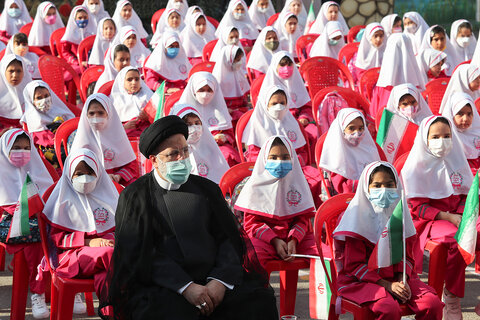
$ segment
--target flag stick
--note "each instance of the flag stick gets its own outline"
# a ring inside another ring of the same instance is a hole
[[[403,207],[403,205],[407,205],[406,204],[402,204],[402,231],[403,258],[403,283],[406,284],[406,249],[405,230],[405,217]],[[404,197],[404,192],[402,189],[402,196],[401,201],[403,201]]]

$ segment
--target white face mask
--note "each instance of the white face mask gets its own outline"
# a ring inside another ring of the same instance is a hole
[[[237,45],[239,41],[239,38],[232,38],[227,40],[227,44],[232,45]]]
[[[95,189],[97,181],[97,177],[89,175],[81,175],[83,176],[79,176],[72,179],[72,184],[74,189],[79,193],[83,194],[87,194],[91,193]]]
[[[242,20],[245,15],[245,13],[241,13],[233,12],[233,16],[235,20]]]
[[[195,96],[197,101],[198,101],[200,104],[205,105],[211,102],[213,98],[213,92],[196,92]]]
[[[457,42],[460,47],[464,48],[468,46],[470,41],[470,37],[460,37],[456,39]]]
[[[268,9],[268,7],[262,8],[264,7],[257,7],[257,10],[261,13],[266,13]]]
[[[39,112],[45,113],[49,111],[51,107],[52,103],[52,99],[50,95],[49,97],[35,101],[35,106]]]
[[[98,12],[100,8],[100,5],[98,4],[89,4],[88,7],[89,11],[94,14]]]
[[[195,144],[199,141],[201,137],[203,132],[202,125],[192,125],[188,127],[189,135],[187,141],[188,144]]]
[[[267,111],[273,118],[279,120],[283,119],[283,118],[288,110],[286,106],[282,104],[276,104],[274,105],[269,107]]]
[[[344,132],[344,137],[348,142],[350,144],[355,147],[359,145],[364,136],[364,131],[360,132],[361,131],[355,131],[355,132],[348,134]]]
[[[242,64],[242,62],[240,61],[236,62],[235,61],[232,65],[232,69],[233,71],[237,71],[241,68]]]
[[[452,140],[451,138],[441,138],[439,139],[432,139],[428,140],[428,147],[432,154],[436,157],[441,158],[449,154],[453,147]]]
[[[174,2],[173,7],[174,8],[177,10],[180,10],[181,7],[182,9],[183,3],[181,2]]]
[[[93,118],[88,118],[88,121],[93,130],[101,131],[105,126],[106,122],[106,118],[98,117],[91,117]]]
[[[417,28],[417,26],[415,25],[410,25],[406,27],[405,26],[405,30],[409,33],[414,34],[416,32]]]

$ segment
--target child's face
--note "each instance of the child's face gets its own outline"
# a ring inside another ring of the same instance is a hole
[[[362,118],[360,117],[358,117],[350,122],[344,130],[344,133],[348,134],[352,134],[356,132],[360,133],[360,134],[364,132],[365,128],[365,126]]]
[[[296,0],[295,0],[291,2],[289,6],[289,11],[298,16],[298,15],[301,11],[302,7],[302,3],[300,1]]]
[[[244,5],[238,4],[233,11],[234,12],[238,14],[244,14],[245,12],[245,8],[242,6]]]
[[[296,31],[298,22],[297,18],[293,17],[292,17],[288,19],[285,25],[286,31],[291,34],[292,34]]]
[[[131,34],[123,43],[124,44],[130,49],[131,49],[135,46],[137,42],[137,38],[135,34]]]
[[[135,70],[131,70],[126,73],[126,74],[124,82],[124,87],[128,94],[134,94],[140,91],[141,87],[140,76],[139,72]]]
[[[238,44],[239,38],[239,32],[236,30],[232,30],[229,35],[228,40],[228,44]]]
[[[20,63],[13,63],[8,66],[5,72],[6,79],[9,84],[13,86],[20,84],[24,76],[24,73],[23,68]]]
[[[268,8],[268,0],[259,0],[257,3],[257,7],[260,8],[264,9]]]
[[[186,116],[185,120],[184,120],[187,125],[187,126],[198,125],[202,126],[202,123],[200,119],[197,115],[193,114],[190,114]]]
[[[469,128],[471,126],[473,119],[473,114],[472,107],[468,104],[467,103],[454,117],[454,123],[457,128],[461,130],[465,130]]]
[[[284,145],[274,145],[276,146],[272,146],[269,152],[267,160],[291,160],[290,154],[289,153],[287,149]]]
[[[35,106],[35,102],[39,101],[46,98],[50,97],[50,93],[48,89],[44,87],[37,87],[34,92],[33,101]]]
[[[51,16],[56,15],[56,9],[54,7],[50,7],[47,12],[47,16]]]
[[[14,42],[13,45],[14,49],[14,53],[17,55],[22,56],[22,57],[26,55],[28,51],[28,44],[26,43],[20,43]]]
[[[428,136],[428,140],[431,140],[443,138],[444,139],[451,138],[451,131],[450,126],[446,124],[441,122],[436,122],[430,126]]]
[[[281,61],[284,59],[282,59],[277,66],[277,74],[279,73],[279,69],[282,67],[291,66],[293,66],[293,62],[289,59],[286,61]]]
[[[397,188],[396,183],[392,176],[388,173],[383,171],[381,171],[374,173],[371,177],[371,182],[369,185],[369,193],[371,189],[384,188]]]
[[[408,18],[404,18],[403,23],[404,23],[404,27],[408,27],[410,26],[415,29],[417,26],[415,22]]]
[[[196,92],[206,92],[213,93],[213,91],[211,87],[207,85],[204,85],[204,86],[197,90]]]
[[[119,71],[125,67],[130,65],[130,53],[121,51],[119,53],[118,51],[114,60],[114,65],[116,70]]]
[[[166,48],[179,48],[179,42],[175,42],[171,44]]]
[[[85,11],[81,10],[80,10],[76,13],[75,18],[75,20],[78,21],[88,20],[88,15]]]
[[[89,166],[87,164],[85,161],[80,161],[76,167],[72,176],[72,180],[77,177],[85,175],[90,175],[96,177],[96,175],[93,169]]]
[[[243,52],[240,50],[239,50],[234,59],[233,63],[235,63],[240,62],[243,56]]]
[[[196,22],[195,29],[196,33],[203,35],[205,33],[206,29],[206,22],[205,18],[201,17],[199,18],[198,18]]]
[[[96,101],[92,101],[88,107],[87,116],[89,118],[97,117],[98,118],[107,118],[107,113],[103,106],[98,102]]]
[[[371,42],[373,46],[378,48],[379,47],[382,45],[384,38],[384,31],[380,30],[378,31],[376,31],[371,38]]]
[[[430,71],[433,76],[435,78],[439,76],[442,70],[442,67],[444,63],[444,59],[434,66],[430,68]]]
[[[471,91],[475,91],[479,89],[480,87],[480,76],[476,78],[476,79],[469,83],[469,87]]]
[[[124,20],[129,20],[131,18],[133,9],[131,5],[129,4],[128,4],[124,6],[123,7],[120,13],[120,14]]]
[[[88,5],[98,5],[100,4],[99,0],[89,0],[88,3]]]
[[[269,101],[267,108],[268,109],[276,104],[287,105],[287,99],[284,93],[277,93],[273,95],[272,95]]]
[[[398,109],[404,109],[410,106],[418,107],[418,103],[416,100],[412,95],[408,94],[405,94],[399,101]]]
[[[459,28],[457,34],[457,38],[466,37],[470,37],[472,36],[472,32],[469,28],[463,27],[464,28]]]
[[[104,38],[110,40],[114,37],[116,29],[115,30],[115,25],[110,20],[106,20],[103,25],[103,34]]]
[[[9,8],[15,9],[19,9],[18,5],[16,3],[12,3]]]
[[[180,24],[181,20],[179,13],[173,12],[168,16],[168,21],[167,21],[170,27],[174,29],[178,28]]]
[[[13,144],[10,152],[13,150],[31,150],[31,146],[30,141],[28,138],[21,136],[18,136]]]
[[[392,29],[397,28],[401,28],[402,26],[402,21],[400,20],[398,21],[393,25]]]
[[[334,5],[330,5],[327,10],[326,15],[327,20],[330,21],[334,21],[338,20],[338,14],[339,10],[338,6]]]
[[[267,42],[278,41],[278,37],[276,33],[277,32],[272,31],[268,31],[265,38],[265,42]]]
[[[436,33],[432,38],[431,42],[432,48],[439,51],[443,51],[446,47],[446,38],[444,33]]]

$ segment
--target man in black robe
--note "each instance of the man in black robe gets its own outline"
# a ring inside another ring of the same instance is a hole
[[[255,319],[270,320],[279,319],[274,294],[268,283],[265,271],[259,267],[253,248],[236,224],[235,220],[224,199],[218,185],[207,179],[189,174],[191,169],[187,143],[188,127],[178,116],[168,116],[154,122],[140,137],[140,150],[153,164],[154,170],[138,179],[121,193],[116,213],[115,245],[107,295],[101,302],[112,305],[116,319],[172,319],[176,320],[203,319]]]

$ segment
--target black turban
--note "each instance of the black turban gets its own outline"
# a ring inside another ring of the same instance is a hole
[[[142,154],[147,158],[154,153],[156,149],[163,141],[172,136],[176,134],[182,134],[187,140],[188,136],[188,127],[184,121],[179,117],[175,115],[169,115],[159,119],[152,124],[141,134],[139,144],[139,148]]]

